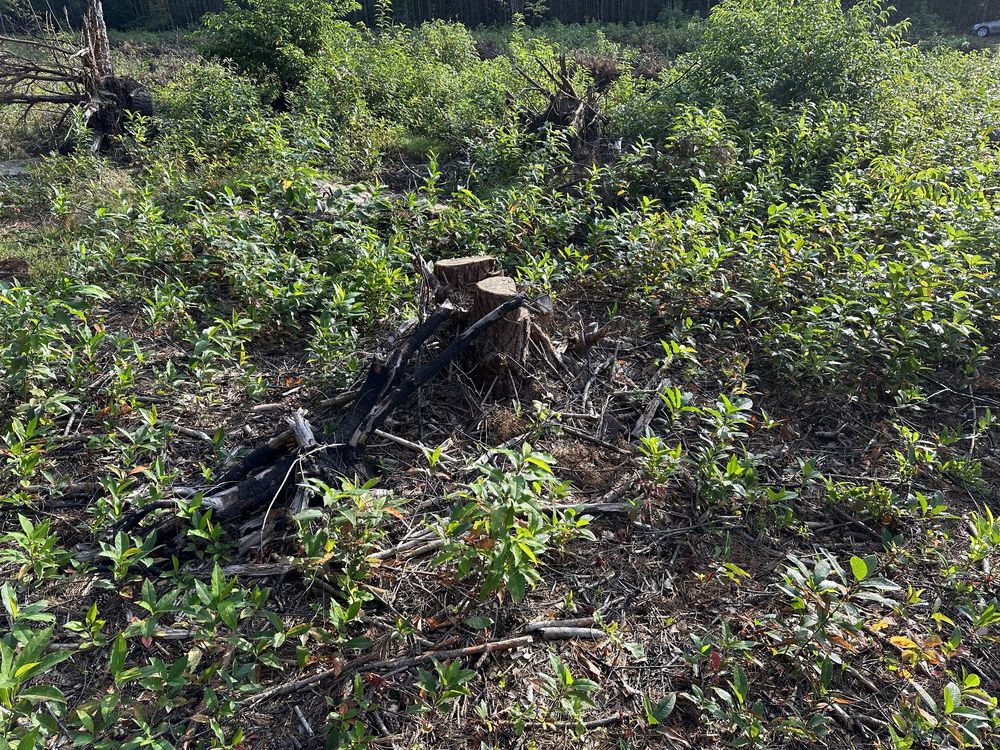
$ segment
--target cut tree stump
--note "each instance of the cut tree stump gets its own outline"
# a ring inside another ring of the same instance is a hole
[[[442,284],[453,289],[461,289],[494,275],[498,272],[496,259],[491,256],[473,256],[437,261],[434,266],[434,274]]]
[[[368,474],[364,458],[366,444],[393,412],[411,400],[418,390],[461,358],[493,393],[507,393],[525,373],[532,318],[525,308],[528,302],[511,277],[488,275],[497,271],[496,260],[487,256],[454,260],[437,269],[447,284],[441,282],[418,256],[416,263],[424,279],[425,289],[442,288],[449,297],[421,320],[408,321],[376,351],[363,384],[351,395],[350,404],[337,423],[308,422],[301,411],[291,415],[289,428],[273,436],[224,472],[214,485],[202,493],[201,507],[212,510],[214,521],[230,527],[242,528],[255,517],[256,529],[265,528],[273,513],[298,512],[308,507],[312,495],[306,480],[312,478],[334,486],[344,478]],[[181,560],[189,556],[186,524],[182,514],[170,514],[151,528],[151,541],[166,554]],[[124,516],[120,529],[135,529],[151,512],[145,506]],[[151,504],[156,511],[175,506],[172,500],[162,505]],[[434,336],[443,339],[438,347],[425,347]],[[262,524],[258,517],[263,511],[267,517]],[[327,403],[345,403],[334,398]]]
[[[297,511],[307,507],[310,498],[304,480],[311,477],[334,485],[342,478],[365,473],[362,460],[367,441],[396,409],[407,403],[419,389],[484,337],[492,338],[493,327],[511,328],[514,314],[527,302],[524,294],[517,292],[510,278],[494,295],[481,297],[470,322],[459,319],[457,307],[448,299],[421,322],[409,322],[390,337],[373,358],[368,374],[357,395],[339,422],[314,429],[299,411],[291,416],[290,428],[272,437],[223,474],[216,485],[203,494],[202,506],[212,509],[214,521],[228,525],[241,525],[262,511],[281,511],[293,505]],[[186,529],[181,516],[173,515],[158,522],[152,533],[155,543],[179,559],[185,558]],[[459,331],[447,345],[428,355],[422,363],[415,360],[432,337],[447,329],[445,324],[458,319]],[[137,509],[122,522],[131,530],[146,516],[146,509]],[[495,339],[499,342],[511,338],[509,333]],[[495,307],[484,307],[496,299]]]
[[[479,340],[465,360],[470,371],[480,384],[490,387],[496,396],[506,396],[514,392],[526,365],[532,322],[532,315],[522,307],[508,314],[494,324]],[[498,262],[491,256],[471,256],[437,261],[434,267],[434,275],[441,285],[441,289],[459,306],[459,320],[476,320],[519,294],[514,279],[499,274]]]
[[[501,394],[505,394],[516,383],[524,369],[526,363],[532,316],[524,308],[518,308],[500,319],[478,342],[476,350],[478,360],[476,369],[482,379],[496,379]],[[474,287],[471,313],[474,318],[515,298],[518,293],[515,281],[507,276],[494,276],[477,282]]]

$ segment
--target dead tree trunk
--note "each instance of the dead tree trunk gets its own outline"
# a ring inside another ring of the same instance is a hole
[[[565,55],[560,55],[558,67],[552,70],[540,56],[534,59],[540,70],[540,79],[533,76],[515,64],[515,68],[531,89],[544,96],[545,106],[538,110],[527,109],[523,113],[525,127],[530,131],[538,131],[550,126],[561,129],[568,129],[571,147],[576,155],[581,157],[591,154],[599,144],[606,121],[606,117],[601,110],[602,91],[596,83],[581,88],[574,80],[574,71],[580,66],[577,61],[570,62]]]
[[[122,133],[127,112],[151,115],[153,107],[152,96],[134,79],[115,75],[101,1],[90,0],[83,22],[79,46],[70,45],[52,24],[40,26],[35,38],[0,37],[0,105],[18,105],[25,108],[25,114],[36,106],[83,107],[85,123],[93,133],[92,147],[95,151],[107,143],[107,137]]]

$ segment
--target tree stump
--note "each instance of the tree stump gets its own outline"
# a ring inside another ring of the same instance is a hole
[[[525,369],[532,323],[532,315],[523,308],[518,308],[497,321],[476,343],[466,355],[466,365],[471,373],[482,385],[490,387],[496,396],[506,396],[513,393]],[[460,307],[459,320],[465,322],[477,320],[490,311],[515,298],[518,293],[515,281],[511,278],[500,275],[497,260],[491,256],[471,256],[437,261],[434,266],[434,277],[440,284],[440,291]]]
[[[434,268],[435,277],[444,285],[459,290],[479,282],[497,273],[497,260],[491,256],[473,256],[436,261]]]
[[[115,74],[101,0],[89,0],[83,19],[80,45],[71,45],[51,29],[40,29],[39,38],[20,38],[0,37],[0,105],[27,106],[26,110],[38,104],[63,105],[82,108],[85,124],[93,131],[92,148],[96,151],[113,137],[122,133],[126,113],[132,112],[150,116],[153,112],[152,94],[133,79]]]
[[[531,323],[531,317],[527,310],[519,308],[498,321],[477,343],[478,364],[476,369],[482,379],[496,379],[499,393],[505,394],[515,385],[526,364]],[[477,282],[474,287],[471,314],[474,319],[517,296],[516,282],[507,276],[494,276]]]

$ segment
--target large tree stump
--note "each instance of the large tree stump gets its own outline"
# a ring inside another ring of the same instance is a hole
[[[333,484],[362,472],[362,459],[367,441],[395,410],[410,400],[414,394],[483,336],[526,302],[525,294],[514,294],[460,331],[446,347],[431,353],[421,362],[418,358],[429,339],[443,330],[457,314],[457,308],[448,300],[429,314],[423,322],[401,328],[373,359],[369,371],[350,408],[336,424],[330,423],[315,431],[302,414],[293,415],[291,428],[271,438],[224,473],[215,486],[203,493],[202,507],[212,509],[214,522],[232,525],[245,522],[250,516],[274,507],[306,507],[309,497],[298,497],[302,476],[309,476]],[[167,553],[181,559],[185,557],[186,524],[180,515],[170,514],[152,529],[153,541]],[[127,531],[136,527],[150,512],[165,509],[164,505],[152,503],[136,510],[119,523],[118,529]]]
[[[523,308],[518,308],[495,323],[466,354],[465,361],[470,372],[482,385],[490,387],[496,396],[508,396],[515,392],[525,370],[532,320],[530,313]],[[434,275],[442,292],[460,308],[458,319],[465,322],[477,320],[492,310],[515,298],[518,294],[515,280],[499,274],[498,262],[491,256],[471,256],[437,261],[434,267]]]

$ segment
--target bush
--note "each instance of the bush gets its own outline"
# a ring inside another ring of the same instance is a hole
[[[469,138],[487,134],[493,125],[506,121],[509,112],[506,95],[509,88],[510,64],[505,57],[483,62],[477,53],[474,38],[463,26],[436,21],[425,24],[415,30],[396,29],[379,37],[375,53],[370,49],[356,61],[355,74],[363,86],[365,99],[374,114],[402,128],[410,136],[429,137],[449,146],[462,146]]]
[[[713,10],[695,55],[695,67],[684,82],[683,91],[691,96],[727,103],[731,114],[759,122],[769,109],[807,101],[820,102],[832,99],[857,103],[871,100],[880,81],[887,80],[893,69],[892,60],[898,29],[885,26],[888,17],[877,0],[864,0],[845,11],[838,0],[801,0],[792,4],[784,0],[725,0]]]
[[[273,154],[285,148],[280,126],[261,104],[255,83],[217,64],[187,66],[179,71],[176,80],[156,91],[158,136],[148,144],[136,143],[137,156],[166,170],[193,169],[198,171],[196,179],[203,184],[212,184],[215,176],[247,170],[251,173],[272,161]],[[181,192],[189,188],[178,184],[177,189]]]
[[[206,52],[211,56],[232,62],[240,70],[264,84],[277,87],[282,91],[290,90],[303,81],[322,50],[327,37],[334,29],[336,19],[358,8],[354,0],[248,0],[244,5],[232,0],[227,0],[226,10],[221,13],[207,15],[204,22],[209,34]]]

